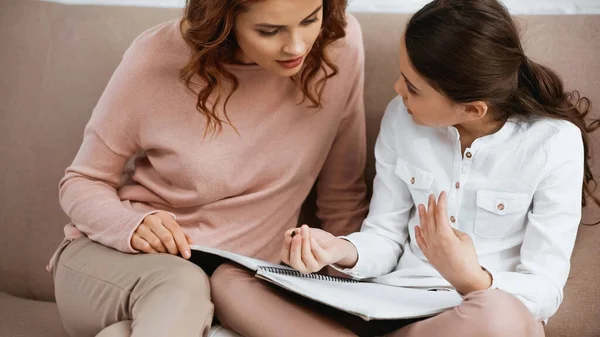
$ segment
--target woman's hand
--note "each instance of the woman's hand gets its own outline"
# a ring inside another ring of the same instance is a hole
[[[437,203],[434,195],[430,194],[427,211],[423,205],[419,205],[420,226],[415,227],[415,237],[419,247],[433,267],[460,293],[465,295],[473,291],[489,289],[492,281],[491,275],[480,266],[475,248],[470,236],[453,228],[448,221],[446,193],[442,192]]]
[[[341,268],[350,268],[354,266],[358,259],[358,254],[354,245],[346,240],[338,238],[327,232],[320,229],[310,228],[305,224],[299,228],[291,229],[286,232],[284,237],[284,241],[281,253],[281,260],[285,263],[301,272],[306,274],[316,272],[329,265],[337,263]]]
[[[190,246],[191,240],[189,236],[184,233],[182,229],[169,213],[162,211],[146,216],[142,222],[135,231],[131,239],[131,246],[135,249],[147,253],[166,253],[174,255],[181,254],[185,259],[189,259],[191,255]]]

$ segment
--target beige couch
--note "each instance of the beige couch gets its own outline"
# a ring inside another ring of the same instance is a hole
[[[84,125],[123,52],[136,35],[155,24],[177,17],[181,10],[171,9],[61,5],[34,1],[0,0],[0,318],[0,337],[41,336],[51,337],[65,336],[53,298],[53,284],[44,267],[62,236],[62,227],[68,221],[58,205],[57,184],[80,144]],[[600,105],[600,16],[557,16],[553,17],[523,17],[518,19],[524,27],[527,48],[531,57],[550,65],[563,74],[568,87],[576,87]],[[564,303],[547,328],[547,335],[553,337],[600,337],[600,227],[581,227],[573,259],[573,268],[566,289]],[[385,106],[394,95],[392,86],[398,74],[396,52],[399,35],[407,17],[403,15],[359,14],[365,38],[367,66],[366,99],[370,155],[367,176],[371,182],[374,174],[372,150]],[[587,220],[600,217],[597,207],[585,210]],[[309,201],[305,218],[314,220]],[[600,133],[594,139],[597,146]]]

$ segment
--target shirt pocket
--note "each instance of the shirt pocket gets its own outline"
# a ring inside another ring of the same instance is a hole
[[[484,190],[477,190],[477,206],[474,230],[475,234],[483,238],[498,239],[505,237],[518,231],[524,227],[527,213],[530,207],[531,201],[528,194],[492,191]]]
[[[433,185],[435,179],[433,174],[417,167],[401,159],[397,159],[395,170],[395,173],[399,178],[405,182],[412,196],[414,204],[417,205],[422,204],[427,205],[428,198],[431,193]]]

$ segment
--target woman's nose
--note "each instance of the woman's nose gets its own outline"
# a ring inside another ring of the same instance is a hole
[[[293,56],[301,56],[305,54],[306,45],[301,35],[302,34],[295,33],[297,34],[292,34],[291,33],[290,38],[284,46],[282,51],[286,54]]]

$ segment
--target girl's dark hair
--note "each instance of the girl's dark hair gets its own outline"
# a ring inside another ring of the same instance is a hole
[[[428,4],[413,16],[407,26],[405,34],[406,48],[411,62],[416,71],[441,93],[458,103],[485,101],[498,120],[505,120],[512,116],[534,116],[547,117],[569,121],[580,129],[583,138],[585,167],[582,204],[586,206],[586,197],[590,198],[600,206],[600,200],[592,194],[596,185],[589,163],[589,133],[600,127],[600,120],[594,118],[589,125],[585,120],[590,111],[591,103],[586,97],[581,97],[577,91],[565,92],[562,81],[554,71],[527,58],[524,52],[517,28],[507,9],[498,0],[435,0]],[[452,64],[452,71],[447,67]]]
[[[183,33],[183,38],[192,47],[192,54],[187,64],[180,72],[180,76],[189,89],[197,93],[197,110],[208,119],[205,133],[217,133],[221,131],[223,123],[231,125],[225,108],[222,117],[214,110],[224,95],[224,107],[239,86],[239,82],[235,75],[226,69],[225,63],[231,62],[238,46],[233,31],[237,16],[247,9],[248,5],[264,0],[187,0],[183,17],[189,26]],[[339,70],[328,54],[328,47],[336,41],[345,37],[347,0],[325,0],[323,4],[323,14],[321,31],[305,61],[305,67],[292,79],[297,83],[305,98],[311,102],[311,107],[317,108],[322,106],[322,95],[327,81],[338,74]],[[204,83],[199,91],[195,90],[193,80],[197,75]],[[231,88],[222,95],[225,84],[229,84]],[[217,95],[212,103],[211,99],[213,94]]]

